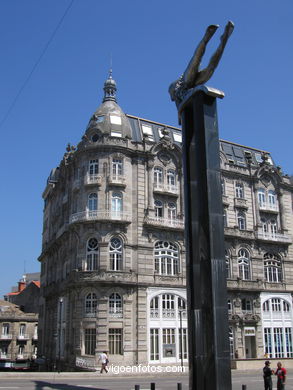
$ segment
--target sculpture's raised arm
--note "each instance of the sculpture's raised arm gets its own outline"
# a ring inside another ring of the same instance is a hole
[[[210,25],[207,29],[203,38],[197,47],[185,71],[181,77],[170,85],[169,89],[169,93],[172,101],[175,101],[177,106],[181,103],[184,97],[189,90],[208,81],[213,74],[220,60],[227,42],[234,29],[234,25],[233,22],[229,21],[226,26],[223,34],[221,37],[221,41],[216,51],[211,58],[207,67],[201,70],[199,70],[200,63],[205,51],[207,44],[217,30],[218,25]]]

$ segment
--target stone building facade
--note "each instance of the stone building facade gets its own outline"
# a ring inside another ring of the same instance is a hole
[[[116,83],[110,75],[104,86],[104,100],[91,118],[80,143],[75,147],[69,145],[59,166],[51,171],[43,196],[45,202],[42,253],[39,259],[41,263],[41,294],[43,300],[40,309],[39,331],[40,353],[53,362],[59,362],[69,370],[77,366],[90,367],[97,366],[99,352],[109,350],[111,364],[174,364],[187,361],[187,323],[186,312],[183,183],[181,155],[181,129],[125,114],[116,102]],[[278,340],[283,342],[284,356],[291,356],[292,304],[292,186],[273,163],[268,153],[222,141],[220,141],[227,270],[228,281],[231,358],[241,358],[274,356]],[[281,321],[277,328],[272,321],[279,301]]]
[[[30,361],[36,358],[37,354],[38,332],[37,334],[38,322],[38,315],[35,313],[26,313],[19,309],[17,305],[0,299],[0,368],[28,368],[30,365]]]

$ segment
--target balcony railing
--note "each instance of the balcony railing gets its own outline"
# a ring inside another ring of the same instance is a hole
[[[263,202],[259,203],[259,210],[265,211],[278,212],[279,212],[279,208],[278,204],[272,204],[268,202]]]
[[[85,185],[101,185],[102,183],[102,176],[98,174],[91,174],[87,173],[87,175],[85,177]]]
[[[108,183],[109,185],[124,186],[122,187],[126,186],[126,180],[124,175],[111,175],[109,176],[108,177]]]
[[[116,318],[122,318],[123,316],[123,310],[121,309],[117,309],[115,310],[110,310],[109,313],[110,316]]]
[[[159,309],[157,308],[151,308],[150,311],[150,317],[153,318],[159,318],[160,316]]]
[[[145,216],[144,222],[145,224],[154,226],[159,227],[164,227],[174,229],[184,229],[184,221],[183,219],[179,219],[173,218],[175,219],[167,219],[159,217],[155,217],[147,216],[146,218]]]
[[[17,339],[20,340],[28,340],[29,339],[29,335],[27,334],[19,334],[18,336],[17,334]]]
[[[69,223],[74,223],[82,221],[94,221],[92,220],[106,221],[127,222],[127,223],[131,222],[131,216],[130,214],[125,212],[111,211],[101,211],[96,210],[92,211],[85,211],[73,214],[70,218]]]
[[[242,198],[236,198],[238,197],[234,198],[234,203],[235,207],[242,208],[248,209],[246,208],[248,208],[246,199]]]
[[[174,318],[176,317],[176,313],[174,309],[162,309],[162,317],[165,318]]]
[[[154,192],[165,193],[167,194],[178,195],[179,191],[178,186],[174,185],[167,184],[161,183],[154,183],[154,187],[153,188]]]
[[[0,353],[0,359],[7,359],[8,357],[6,353]]]
[[[11,340],[12,338],[12,334],[0,334],[0,339],[3,340]]]
[[[260,231],[257,231],[256,233],[256,237],[261,240],[272,241],[277,242],[281,242],[288,243],[292,242],[292,239],[288,236],[284,234],[278,233],[272,233]]]

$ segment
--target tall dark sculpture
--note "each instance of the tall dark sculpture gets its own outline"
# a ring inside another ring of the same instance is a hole
[[[182,127],[183,137],[183,151],[185,186],[185,222],[187,258],[187,281],[189,338],[190,390],[231,390],[230,358],[228,336],[228,325],[226,279],[226,268],[224,252],[224,238],[223,215],[220,171],[218,125],[217,118],[216,97],[223,98],[225,93],[203,85],[212,75],[219,62],[228,39],[233,30],[234,26],[232,22],[228,22],[218,48],[205,69],[199,70],[200,61],[205,51],[206,45],[213,35],[218,27],[214,25],[208,27],[202,40],[199,44],[184,74],[176,81],[171,84],[169,90],[171,97],[176,103]]]

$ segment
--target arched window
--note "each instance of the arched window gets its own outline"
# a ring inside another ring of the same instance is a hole
[[[160,241],[155,244],[154,256],[155,258],[155,270],[158,274],[163,275],[177,275],[179,272],[179,254],[178,247],[174,243],[165,241]]]
[[[90,238],[87,243],[87,248],[86,259],[85,270],[88,271],[93,271],[98,269],[98,254],[99,256],[98,240],[95,238]]]
[[[99,164],[97,159],[93,160],[90,160],[89,163],[89,174],[91,175],[95,175],[99,173]]]
[[[162,201],[158,200],[155,200],[154,205],[155,213],[155,217],[158,218],[162,218],[163,216],[163,205]]]
[[[162,168],[158,167],[155,167],[154,170],[154,182],[155,186],[159,186],[163,184],[163,172]]]
[[[228,299],[227,301],[228,313],[230,313],[231,314],[233,310],[233,305],[231,299]]]
[[[95,211],[97,210],[98,202],[98,198],[96,193],[91,193],[90,195],[89,193],[88,200],[88,209],[91,213],[91,211]]]
[[[153,318],[159,318],[160,314],[159,307],[159,296],[157,296],[153,298],[150,303],[150,317]]]
[[[277,233],[277,221],[275,219],[271,219],[269,222],[269,228],[270,234],[272,238],[275,238]]]
[[[97,303],[97,297],[95,293],[90,293],[86,295],[85,300],[85,313],[88,314],[92,314],[96,313]]]
[[[180,297],[178,297],[178,303],[177,301],[178,306],[178,310],[186,310],[186,300]]]
[[[246,217],[244,212],[242,211],[238,211],[237,214],[237,222],[239,230],[246,230]]]
[[[122,194],[121,192],[113,192],[112,195],[112,202],[111,206],[112,214],[119,214],[121,213],[123,209]]]
[[[239,182],[236,182],[235,189],[235,197],[238,198],[244,199],[244,188],[243,183]]]
[[[168,218],[169,220],[173,220],[176,219],[176,204],[172,202],[169,202],[168,205]]]
[[[241,307],[243,312],[246,313],[251,313],[252,311],[252,303],[250,299],[244,298],[241,301]]]
[[[274,207],[276,204],[276,195],[275,191],[271,190],[269,190],[268,193],[268,202],[270,207],[274,208]]]
[[[265,300],[262,304],[262,311],[264,335],[264,353],[270,358],[287,358],[285,357],[293,358],[292,329],[292,311],[291,307],[292,303],[291,294],[287,294],[286,300],[281,297],[273,297]]]
[[[123,176],[123,160],[120,158],[113,158],[112,161],[112,176],[114,180],[119,178],[122,174]]]
[[[222,195],[225,195],[226,191],[225,186],[225,181],[222,177],[221,179],[221,187]]]
[[[282,266],[280,258],[275,254],[271,253],[266,253],[264,256],[264,275],[265,279],[267,282],[276,283],[281,283],[282,281]]]
[[[174,170],[170,169],[167,172],[167,183],[168,187],[172,189],[173,188],[175,187],[176,183],[176,174]]]
[[[267,237],[268,232],[268,228],[267,221],[265,218],[261,218],[261,221],[262,231],[265,237],[266,235]]]
[[[234,339],[233,328],[231,327],[229,327],[229,338],[230,354],[230,359],[234,359]]]
[[[111,238],[109,251],[110,253],[110,269],[113,271],[118,271],[122,270],[122,263],[123,259],[122,254],[122,241],[117,237]]]
[[[175,316],[175,296],[172,294],[162,294],[162,317],[165,318],[174,318]]]
[[[258,191],[258,202],[260,207],[264,207],[265,203],[266,203],[265,190],[262,188],[261,187]]]
[[[112,293],[109,298],[109,314],[112,316],[118,317],[122,317],[123,312],[122,305],[122,300],[121,296],[117,293]]]
[[[238,253],[238,262],[239,278],[243,280],[249,280],[251,279],[250,260],[248,251],[245,249],[240,249]]]
[[[227,219],[227,211],[225,208],[223,211],[223,221],[224,227],[227,227],[228,226]]]

